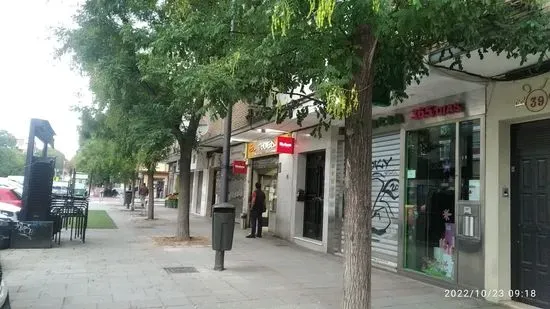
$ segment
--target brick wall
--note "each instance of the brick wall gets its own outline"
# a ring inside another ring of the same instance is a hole
[[[248,104],[244,102],[240,101],[233,105],[232,124],[232,129],[235,130],[243,128],[249,125],[247,118],[248,112]],[[224,124],[223,119],[219,118],[215,120],[211,120],[209,116],[205,116],[202,120],[209,124],[208,130],[206,134],[201,138],[204,140],[220,135],[223,135],[224,128]]]

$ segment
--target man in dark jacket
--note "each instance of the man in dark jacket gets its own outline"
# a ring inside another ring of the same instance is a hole
[[[266,205],[265,201],[266,197],[265,193],[261,189],[261,184],[256,182],[255,186],[256,190],[252,194],[250,213],[251,225],[251,234],[245,237],[249,238],[262,237],[262,213],[266,211]]]

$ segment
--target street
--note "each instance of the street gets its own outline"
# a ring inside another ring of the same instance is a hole
[[[282,240],[268,236],[261,239],[245,239],[246,231],[236,229],[233,250],[226,253],[225,272],[213,271],[214,253],[208,245],[199,245],[191,247],[161,246],[154,243],[152,236],[172,236],[174,232],[177,209],[164,208],[160,201],[156,206],[156,220],[148,222],[139,210],[131,212],[121,205],[120,200],[107,198],[102,201],[92,200],[91,209],[106,209],[119,229],[88,230],[85,245],[77,240],[69,241],[67,232],[63,235],[61,246],[50,249],[18,250],[5,250],[0,253],[12,303],[13,309],[39,308],[44,309],[77,308],[81,309],[168,308],[242,308],[305,308],[339,308],[342,294],[342,262],[340,257],[312,252]],[[373,308],[399,309],[403,308],[501,308],[481,300],[445,298],[444,289],[436,287],[384,271],[375,269],[372,274]],[[210,219],[191,216],[191,232],[193,236],[210,236]],[[167,273],[166,267],[191,267],[187,273]]]

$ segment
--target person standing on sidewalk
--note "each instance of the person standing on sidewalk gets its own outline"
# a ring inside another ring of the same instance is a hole
[[[251,224],[251,234],[245,237],[248,238],[256,238],[254,237],[262,238],[262,213],[266,211],[266,205],[265,201],[266,197],[265,193],[261,189],[261,184],[256,182],[255,186],[256,190],[252,193],[251,202],[250,214]]]
[[[142,183],[140,188],[139,190],[139,194],[141,202],[141,206],[144,207],[145,207],[146,203],[146,197],[147,197],[149,193],[148,189],[144,183]]]

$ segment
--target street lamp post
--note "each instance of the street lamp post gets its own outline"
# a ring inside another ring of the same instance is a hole
[[[230,145],[232,129],[232,114],[233,102],[227,101],[227,112],[224,121],[224,134],[223,153],[221,171],[221,203],[228,203],[228,188],[230,165]],[[222,271],[224,268],[224,259],[225,251],[221,250],[216,250],[215,255],[215,263],[214,270]],[[233,37],[233,33],[235,29],[235,0],[231,0],[231,4],[232,16],[230,30],[230,37]]]

